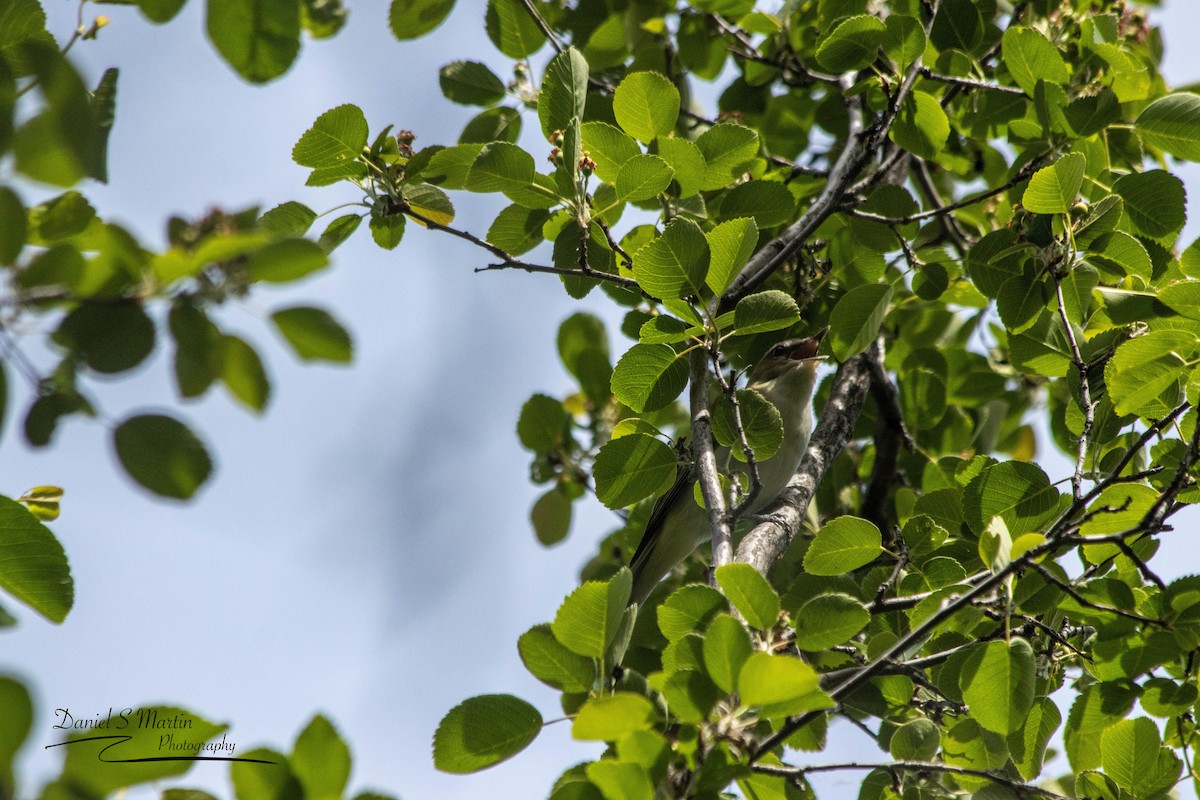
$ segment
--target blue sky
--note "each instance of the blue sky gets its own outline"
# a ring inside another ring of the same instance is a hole
[[[552,725],[519,757],[477,776],[445,776],[432,769],[429,738],[443,713],[469,695],[508,691],[534,702],[548,720],[558,716],[557,695],[527,675],[515,651],[519,633],[551,617],[612,516],[590,503],[580,510],[567,543],[547,551],[535,542],[526,519],[537,494],[513,429],[521,403],[535,391],[562,394],[571,389],[553,347],[559,322],[580,307],[616,320],[602,299],[570,302],[555,279],[515,272],[474,274],[485,253],[411,224],[398,251],[380,252],[363,229],[336,253],[336,267],[295,287],[262,290],[222,315],[222,325],[261,346],[275,389],[262,419],[244,412],[219,389],[200,402],[179,404],[170,381],[170,346],[163,343],[135,377],[96,383],[94,393],[111,421],[145,408],[174,409],[202,433],[218,465],[213,482],[189,505],[155,500],[120,476],[104,424],[72,419],[47,451],[30,452],[19,439],[23,403],[9,410],[0,465],[0,491],[11,496],[44,482],[65,486],[64,514],[53,526],[72,560],[77,606],[62,626],[53,626],[17,607],[21,627],[6,636],[0,669],[24,677],[36,696],[34,736],[21,771],[27,793],[57,770],[59,751],[47,751],[58,706],[84,717],[113,708],[170,701],[232,726],[227,738],[243,750],[265,743],[285,749],[315,710],[330,715],[353,748],[355,789],[373,787],[406,798],[544,797],[559,771],[599,751],[571,740],[566,724]],[[334,40],[307,43],[290,73],[266,87],[247,87],[218,58],[203,36],[202,3],[194,0],[171,25],[152,27],[129,7],[89,6],[113,17],[96,42],[79,42],[71,53],[93,82],[107,65],[122,67],[108,184],[84,189],[100,211],[158,247],[167,216],[300,200],[321,212],[356,197],[350,189],[305,190],[306,171],[290,163],[291,145],[321,112],[344,102],[358,104],[376,130],[389,123],[416,131],[418,145],[453,142],[473,111],[444,101],[437,86],[437,67],[456,58],[483,60],[504,77],[512,66],[483,36],[482,2],[461,2],[449,21],[427,39],[399,44],[386,29],[383,3],[354,3],[348,27]],[[346,323],[356,338],[352,367],[301,367],[265,322],[272,309],[301,301],[324,306]],[[1179,35],[1178,50],[1169,48],[1167,74],[1175,84],[1200,79],[1200,66]],[[502,203],[459,200],[458,225],[482,233]],[[1180,1],[1159,15],[1169,36],[1200,26],[1200,8]],[[53,30],[65,38],[74,26],[75,2],[44,0]],[[226,767],[201,765],[186,782],[229,795]],[[842,739],[848,751],[864,743],[850,730]]]

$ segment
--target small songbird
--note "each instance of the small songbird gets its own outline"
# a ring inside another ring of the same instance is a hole
[[[757,464],[761,488],[749,512],[757,512],[773,502],[796,472],[807,448],[812,426],[811,407],[816,367],[825,357],[816,355],[826,331],[822,330],[811,338],[786,340],[774,346],[749,372],[748,388],[758,391],[778,409],[782,418],[784,434],[782,444],[773,456]],[[671,489],[658,500],[650,515],[643,537],[631,561],[633,585],[630,603],[642,604],[659,582],[702,543],[710,539],[710,527],[706,513],[695,501],[693,491],[695,480],[694,468],[684,468]],[[718,447],[716,453],[718,466],[729,462],[729,447]]]

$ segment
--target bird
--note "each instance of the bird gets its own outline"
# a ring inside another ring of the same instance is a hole
[[[749,370],[747,387],[757,391],[777,408],[782,418],[784,434],[782,444],[773,456],[757,464],[761,488],[748,512],[755,513],[772,503],[796,472],[807,448],[812,426],[811,404],[817,365],[826,358],[817,354],[827,328],[810,337],[785,340],[775,345]],[[642,605],[658,583],[701,544],[711,538],[707,514],[694,500],[694,466],[689,464],[680,468],[672,488],[660,497],[651,512],[642,538],[630,562],[633,579],[630,604]],[[718,466],[729,461],[730,447],[718,447],[716,452]]]

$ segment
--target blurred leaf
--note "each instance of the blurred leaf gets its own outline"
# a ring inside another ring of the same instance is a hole
[[[573,504],[570,498],[560,487],[554,487],[540,496],[531,509],[531,521],[536,535],[541,545],[549,547],[563,540],[568,535],[572,514]]]
[[[301,306],[281,310],[273,313],[271,319],[299,357],[304,361],[320,360],[345,363],[351,361],[353,348],[349,333],[327,312],[321,309]]]
[[[207,32],[214,46],[230,66],[243,78],[252,83],[264,83],[278,77],[288,70],[300,50],[300,0],[207,0]]]
[[[51,337],[57,344],[78,354],[89,367],[100,373],[113,374],[132,369],[149,356],[154,347],[155,327],[139,303],[134,301],[120,301],[110,303],[100,302],[80,305],[63,319]]]
[[[535,20],[531,17],[523,5],[523,0],[488,0],[485,22],[485,29],[490,40],[503,54],[513,59],[522,59],[536,52],[545,43],[545,37]]]
[[[223,340],[223,357],[220,377],[232,395],[252,410],[259,412],[265,408],[270,396],[270,383],[260,358],[252,346],[241,338],[233,335],[224,335]]]
[[[212,462],[203,444],[189,428],[179,421],[163,415],[146,414],[129,417],[114,429],[113,441],[119,459],[128,474],[141,485],[160,496],[182,499],[189,499],[208,478],[212,469]]]
[[[432,31],[444,21],[454,6],[454,0],[392,0],[389,10],[389,26],[394,36],[400,40],[416,39]]]
[[[341,800],[349,779],[351,764],[350,750],[327,717],[317,714],[309,723],[296,739],[290,759],[291,768],[304,788],[304,797],[310,800]]]

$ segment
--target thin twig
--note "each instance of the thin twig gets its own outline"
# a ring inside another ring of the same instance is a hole
[[[899,760],[885,763],[870,763],[852,762],[801,767],[789,767],[761,764],[753,764],[752,769],[763,774],[793,779],[803,780],[807,774],[836,771],[850,771],[897,770],[911,772],[938,773],[982,778],[1011,789],[1019,793],[1028,793],[1055,800],[1070,800],[1070,798],[1052,791],[1007,777],[1001,774],[988,771],[956,766],[940,762]]]
[[[514,268],[525,271],[591,279],[608,282],[644,294],[636,280],[611,273],[597,271],[593,269],[570,269],[529,263],[516,258],[503,249],[467,231],[451,227],[435,221],[415,211],[406,202],[400,201],[399,206],[403,213],[417,220],[431,229],[438,230],[460,238],[486,250],[501,259],[501,263],[475,268],[476,272],[490,271]]]
[[[1059,588],[1083,606],[1136,621],[1142,624],[1167,627],[1164,621],[1147,617],[1110,606],[1089,600],[1083,596],[1068,582],[1061,579],[1041,563],[1031,562],[1031,566],[1046,580]]]
[[[535,6],[534,0],[522,0],[525,9],[538,27],[550,42],[557,53],[561,53],[565,49],[562,42]]]
[[[927,67],[920,68],[920,74],[927,79],[935,81],[959,86],[966,90],[980,89],[1014,95],[1024,98],[1025,94],[1022,90],[1016,87],[1005,86],[988,82],[936,73]]]

